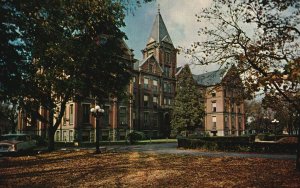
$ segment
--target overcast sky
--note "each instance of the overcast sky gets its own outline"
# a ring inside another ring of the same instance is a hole
[[[160,12],[167,28],[174,45],[177,49],[178,46],[186,47],[190,47],[193,42],[201,40],[197,33],[200,27],[204,27],[205,23],[197,23],[195,14],[199,13],[202,9],[207,7],[211,4],[211,0],[156,0],[155,2],[144,4],[139,8],[134,11],[134,15],[130,14],[125,18],[126,26],[123,30],[124,30],[128,38],[127,42],[128,46],[134,50],[135,58],[141,61],[142,57],[141,50],[145,48],[155,17],[158,11],[158,3],[160,6]],[[183,54],[177,55],[178,67],[189,62],[189,59],[185,58]],[[202,68],[197,67],[192,70],[195,73],[201,73],[209,71],[215,68],[200,67]]]

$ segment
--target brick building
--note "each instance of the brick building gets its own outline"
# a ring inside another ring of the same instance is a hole
[[[95,142],[95,127],[98,122],[100,126],[100,140],[117,140],[124,139],[129,132],[133,130],[143,131],[147,136],[152,138],[169,136],[171,130],[170,125],[170,114],[171,106],[175,96],[176,74],[180,70],[177,66],[177,50],[174,46],[161,15],[158,11],[152,27],[148,41],[145,47],[142,51],[143,55],[143,60],[139,61],[134,59],[132,51],[124,44],[126,55],[123,59],[132,64],[133,72],[133,77],[128,86],[129,98],[121,100],[115,98],[107,99],[101,106],[105,112],[100,122],[91,115],[90,109],[95,106],[95,99],[88,99],[82,102],[69,101],[66,106],[65,114],[62,121],[55,134],[55,141],[68,142],[73,142],[75,139],[84,142]],[[197,82],[199,86],[199,91],[205,95],[206,113],[205,122],[205,130],[211,134],[222,135],[240,135],[244,130],[244,109],[243,102],[234,101],[234,92],[223,84],[226,76],[226,71],[219,70],[214,72],[201,75],[194,75],[194,78]],[[46,137],[46,126],[40,121],[26,119],[26,113],[20,111],[19,116],[18,131],[32,133]],[[46,111],[40,108],[40,113],[46,115]]]
[[[134,127],[135,129],[144,131],[148,136],[159,137],[165,137],[169,135],[170,131],[170,108],[175,95],[175,87],[176,81],[175,77],[177,64],[177,50],[174,46],[171,39],[160,13],[159,11],[154,21],[148,41],[144,50],[142,50],[143,56],[143,60],[135,63],[134,68],[134,73],[133,96],[134,100],[133,117]]]
[[[205,110],[206,114],[204,119],[205,131],[211,135],[223,136],[236,135],[236,136],[244,134],[245,128],[245,115],[243,95],[243,85],[241,80],[239,76],[236,71],[234,66],[229,69],[221,69],[203,74],[193,76],[199,87],[199,92],[201,92],[204,97]]]

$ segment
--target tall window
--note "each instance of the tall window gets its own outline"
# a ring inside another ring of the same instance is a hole
[[[154,113],[153,116],[153,125],[154,127],[158,127],[158,113]]]
[[[212,105],[212,112],[216,112],[217,105],[215,100],[214,102],[213,100]]]
[[[119,116],[121,125],[127,124],[127,118],[126,107],[120,107],[120,112]]]
[[[212,129],[215,130],[216,130],[217,126],[217,121],[216,116],[213,116],[212,119]]]
[[[90,121],[90,104],[82,104],[82,123],[89,123]]]
[[[149,79],[148,78],[144,78],[144,87],[146,90],[149,86]]]
[[[170,98],[165,97],[164,100],[164,104],[167,105],[171,105],[171,101],[172,102]]]
[[[102,120],[101,125],[102,126],[104,127],[109,126],[109,118],[110,106],[104,106],[104,112],[103,116],[101,120]]]
[[[170,97],[169,99],[168,97],[167,104],[170,105],[171,105],[171,101],[172,102]]]
[[[70,124],[73,124],[74,120],[73,121],[74,117],[73,106],[73,104],[70,104],[69,109],[69,120]]]
[[[165,55],[165,61],[168,65],[170,62],[170,53],[166,52]]]
[[[158,97],[157,96],[153,96],[153,106],[156,107],[157,107],[158,103]]]
[[[168,83],[166,82],[164,82],[164,89],[163,87],[164,92],[167,92],[167,89],[168,85],[167,87]]]
[[[231,126],[232,134],[235,134],[236,129],[235,124],[235,118],[233,114],[231,117]]]
[[[231,112],[234,112],[234,103],[231,103]]]
[[[149,103],[149,96],[148,95],[144,95],[144,107],[148,107]]]
[[[153,91],[158,91],[158,84],[157,80],[153,80]]]
[[[149,122],[150,124],[149,119],[149,112],[144,112],[144,125],[145,127],[149,126]]]
[[[66,142],[67,140],[67,131],[63,131],[63,141]]]
[[[170,82],[168,85],[168,92],[171,93],[172,93],[172,84]]]
[[[241,108],[239,104],[238,109],[238,113],[241,113]]]
[[[172,85],[170,83],[166,82],[164,82],[164,92],[171,93],[172,89]]]
[[[170,76],[170,67],[164,66],[164,75],[168,77]]]
[[[232,128],[236,129],[234,128],[236,128],[235,125],[235,116],[233,114],[231,117],[231,122]]]
[[[224,120],[225,127],[228,127],[228,116],[226,116],[225,115]]]
[[[73,130],[70,130],[69,133],[69,140],[71,143],[74,139]]]
[[[238,126],[240,130],[242,127],[242,118],[240,116],[238,119]]]
[[[56,131],[56,141],[60,141],[60,131]]]

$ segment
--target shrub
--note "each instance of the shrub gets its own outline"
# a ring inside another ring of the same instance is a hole
[[[256,152],[279,153],[289,153],[293,154],[296,153],[297,149],[297,144],[295,143],[270,143],[256,142],[252,142],[248,138],[248,143],[247,140],[239,139],[239,137],[222,137],[224,138],[212,139],[194,139],[182,138],[178,138],[178,147],[189,148],[202,148],[210,150],[230,151],[241,152]],[[216,138],[218,137],[213,137]]]
[[[47,145],[47,141],[45,139],[38,135],[32,135],[32,139],[36,141],[37,146],[46,146]]]
[[[146,138],[144,133],[142,132],[136,131],[134,131],[132,132],[127,135],[127,140],[128,140],[130,144],[132,144],[139,140],[144,140]]]

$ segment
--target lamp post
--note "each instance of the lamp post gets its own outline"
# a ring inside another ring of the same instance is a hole
[[[95,108],[91,108],[90,111],[93,117],[94,116],[96,119],[96,141],[95,146],[96,144],[96,153],[101,153],[100,149],[99,148],[99,134],[100,126],[97,120],[99,119],[100,121],[100,118],[103,116],[104,112],[104,108],[103,110],[100,106],[96,105]]]
[[[276,136],[276,129],[279,122],[277,119],[273,119],[275,120],[272,120],[272,122],[274,125],[274,133]]]
[[[280,122],[276,119],[274,119],[273,118],[272,123],[274,123],[275,127],[275,132],[276,132],[276,127],[277,123],[278,123]],[[276,134],[276,133],[275,133],[275,134]]]

